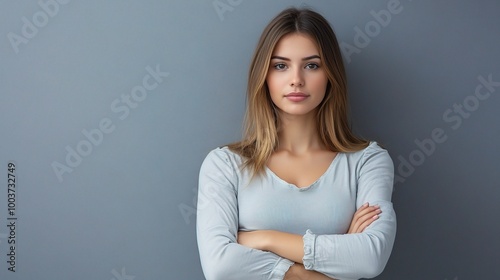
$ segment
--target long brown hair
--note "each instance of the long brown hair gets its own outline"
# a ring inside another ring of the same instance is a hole
[[[289,8],[277,15],[265,28],[258,43],[251,62],[248,80],[247,97],[247,108],[244,123],[243,137],[241,141],[228,145],[231,150],[244,157],[244,167],[249,167],[254,175],[263,171],[268,160],[277,147],[278,143],[278,131],[280,121],[272,102],[266,80],[272,54],[278,41],[287,34],[296,33],[308,35],[316,42],[328,80],[325,96],[319,107],[317,118],[318,131],[321,140],[326,148],[335,152],[351,152],[360,150],[368,146],[369,142],[355,136],[350,129],[348,115],[347,83],[345,71],[338,42],[332,28],[324,17],[312,10],[306,9]]]

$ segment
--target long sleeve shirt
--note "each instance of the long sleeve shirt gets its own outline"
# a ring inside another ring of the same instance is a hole
[[[390,256],[396,233],[396,218],[391,201],[393,185],[394,169],[392,161],[387,151],[379,147],[374,141],[366,148],[356,152],[338,153],[324,174],[311,185],[299,188],[281,179],[267,167],[264,173],[251,179],[251,172],[247,169],[241,169],[243,158],[226,147],[213,149],[207,156],[200,169],[197,212],[197,237],[201,263],[206,279],[211,280],[234,280],[282,279],[293,262],[273,253],[245,247],[237,243],[237,231],[268,230],[275,230],[302,235],[304,243],[304,267],[309,270],[314,270],[336,279],[354,279],[374,277],[382,272]],[[382,212],[377,219],[361,233],[346,234],[356,210],[367,202],[371,205],[379,205]]]

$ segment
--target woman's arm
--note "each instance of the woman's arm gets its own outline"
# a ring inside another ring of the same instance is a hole
[[[257,230],[248,232],[243,231],[239,231],[237,240],[239,244],[255,249],[272,252],[280,256],[293,261],[296,263],[302,264],[302,260],[304,256],[304,247],[303,236],[289,233],[272,230]],[[360,233],[368,226],[377,219],[382,210],[377,206],[370,206],[367,202],[358,209],[354,215],[347,233],[349,234]]]
[[[206,280],[235,279],[241,280],[270,279],[282,279],[293,262],[283,258],[273,253],[256,250],[241,245],[236,242],[238,227],[237,188],[238,183],[234,163],[230,160],[226,150],[216,149],[209,154],[203,163],[200,171],[197,213],[197,237],[201,263]]]
[[[362,153],[354,166],[353,181],[356,185],[356,203],[358,207],[366,202],[380,207],[381,213],[377,219],[361,233],[338,235],[317,235],[308,230],[304,236],[304,255],[303,262],[306,269],[314,270],[335,278],[344,279],[374,278],[382,272],[390,256],[396,235],[396,216],[391,201],[393,187],[394,169],[393,163],[387,151],[381,148],[375,143],[371,143]]]

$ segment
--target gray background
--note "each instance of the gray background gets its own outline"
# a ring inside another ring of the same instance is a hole
[[[245,83],[249,60],[262,29],[275,14],[291,5],[302,5],[302,1],[195,0],[191,1],[66,1],[60,0],[49,15],[37,1],[2,1],[0,5],[0,140],[0,279],[101,279],[106,280],[203,279],[195,239],[195,207],[198,172],[201,162],[209,150],[239,138],[244,106]],[[481,77],[500,82],[500,2],[493,0],[430,1],[393,0],[351,1],[316,1],[306,2],[329,20],[343,43],[350,88],[353,126],[361,136],[381,142],[389,150],[401,180],[396,183],[393,199],[398,216],[398,234],[391,258],[380,279],[500,279],[499,173],[498,160],[500,85],[490,86],[490,95],[479,100],[474,94]],[[16,273],[8,271],[7,186],[7,163],[16,162]],[[141,85],[149,67],[170,73],[125,116],[122,98]],[[76,149],[80,143],[87,155],[59,179],[52,166],[55,162],[66,165],[67,148]],[[106,118],[114,129],[88,150],[82,130],[93,131]],[[392,4],[398,6],[389,22],[377,23],[374,15]],[[426,140],[428,150],[422,152],[415,140],[431,139],[435,129],[443,134],[438,140]],[[363,41],[357,28],[371,34]],[[354,53],[345,53],[347,44],[358,49]],[[36,33],[27,27],[22,27],[37,21]],[[24,40],[11,43],[13,34]],[[455,112],[460,104],[465,108],[463,113]],[[479,92],[486,95],[489,91],[484,86]]]

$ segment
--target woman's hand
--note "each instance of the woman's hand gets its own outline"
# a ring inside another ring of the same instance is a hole
[[[370,204],[366,203],[360,207],[355,213],[351,222],[351,224],[347,233],[349,234],[356,233],[360,233],[374,221],[378,219],[379,215],[381,212],[379,205],[371,206],[368,205]]]
[[[286,280],[331,280],[334,278],[329,278],[329,277],[325,275],[315,271],[306,270],[303,265],[295,263],[289,269],[285,275],[283,279]]]

